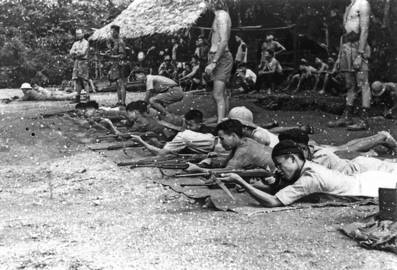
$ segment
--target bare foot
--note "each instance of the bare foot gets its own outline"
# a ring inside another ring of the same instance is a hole
[[[394,154],[397,154],[397,141],[393,138],[389,132],[383,131],[379,133],[382,134],[386,136],[385,145],[388,148],[394,152]]]
[[[325,92],[326,91],[322,90],[317,93],[321,95],[325,94]]]

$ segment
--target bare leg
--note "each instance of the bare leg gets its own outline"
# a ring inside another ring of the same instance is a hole
[[[168,112],[161,103],[159,103],[156,99],[156,97],[151,97],[149,100],[149,104],[150,104],[152,108],[156,109],[158,111],[163,115],[167,115],[168,113]]]
[[[377,146],[382,145],[388,148],[397,153],[397,143],[391,135],[387,131],[383,131],[378,134],[368,137],[356,139],[350,141],[343,145],[339,146],[331,146],[327,145],[322,147],[325,147],[333,152],[340,151],[347,151],[368,152],[373,148]]]
[[[321,76],[319,73],[316,77],[315,75],[315,80],[316,78],[315,83],[313,90],[314,91],[316,91],[320,82],[321,78]]]
[[[79,79],[75,79],[74,82],[74,86],[78,97],[79,96],[80,96],[82,88],[81,87],[81,80]]]
[[[218,118],[217,122],[220,123],[222,119],[226,117],[227,103],[228,97],[227,97],[225,92],[226,90],[226,86],[224,82],[220,81],[214,81],[214,98],[216,102],[217,110],[217,118]]]
[[[89,85],[87,80],[83,80],[84,89],[85,89],[88,100],[89,98]]]
[[[362,107],[369,108],[370,108],[371,100],[371,92],[370,87],[368,81],[368,71],[361,71],[356,74],[356,80],[361,90],[362,94]]]
[[[346,104],[349,106],[354,106],[355,96],[356,87],[356,83],[353,73],[347,72],[345,72],[344,75],[345,75],[346,83],[346,88],[349,90],[347,91]]]
[[[117,91],[118,101],[120,101],[124,104],[125,104],[126,96],[126,91],[123,80],[120,78],[118,79],[117,80]]]
[[[299,78],[298,84],[294,92],[299,92],[300,90],[301,85],[304,79],[302,74]]]
[[[324,77],[324,81],[322,89],[317,93],[321,94],[325,94],[326,92],[326,88],[329,83],[329,80],[330,74],[326,74]]]

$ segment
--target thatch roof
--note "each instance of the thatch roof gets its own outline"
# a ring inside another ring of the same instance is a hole
[[[155,34],[173,34],[183,29],[187,29],[194,25],[196,21],[205,10],[200,4],[203,0],[136,0],[125,10],[112,22],[100,29],[94,32],[90,39],[93,40],[103,40],[110,39],[110,26],[115,24],[121,27],[120,34],[121,38],[130,39]]]

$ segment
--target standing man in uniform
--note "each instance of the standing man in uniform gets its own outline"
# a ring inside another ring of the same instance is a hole
[[[371,98],[371,92],[368,80],[368,73],[369,69],[368,62],[368,58],[370,55],[370,48],[367,42],[370,17],[370,5],[368,0],[352,0],[350,5],[346,9],[344,16],[344,27],[346,32],[341,39],[341,45],[338,58],[336,65],[339,65],[340,71],[345,74],[347,92],[346,107],[344,113],[338,120],[329,122],[328,127],[347,127],[347,129],[352,131],[365,130],[368,128],[368,112],[370,108]],[[357,87],[362,94],[362,104],[359,120],[355,125],[352,117],[353,113],[355,97]]]
[[[89,43],[85,38],[84,40],[84,35],[82,29],[76,29],[76,37],[77,41],[73,45],[69,53],[74,60],[74,64],[72,78],[74,82],[74,87],[77,93],[76,97],[74,102],[80,103],[80,96],[83,85],[88,97],[89,93],[89,86],[88,81],[89,79],[88,60]]]
[[[228,97],[226,91],[226,84],[229,79],[233,65],[233,57],[229,50],[228,45],[231,29],[231,19],[228,12],[228,8],[224,0],[206,0],[207,7],[215,13],[215,17],[212,28],[211,48],[208,57],[208,64],[204,72],[212,76],[214,83],[214,98],[216,102],[217,110],[217,122],[220,123],[222,118],[226,117],[229,105]]]
[[[122,59],[126,58],[126,53],[125,44],[123,40],[119,36],[120,31],[120,27],[116,25],[111,25],[111,32],[113,45],[109,46],[110,52],[103,54],[112,60],[112,65],[108,76],[110,82],[117,82],[117,91],[118,101],[114,106],[122,106],[126,107],[126,90],[124,84],[124,67]]]

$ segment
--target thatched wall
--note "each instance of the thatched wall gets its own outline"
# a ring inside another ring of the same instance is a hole
[[[90,39],[93,40],[105,40],[110,39],[110,26],[114,24],[119,25],[121,28],[120,34],[122,38],[131,39],[154,34],[173,34],[183,29],[187,29],[194,25],[196,21],[205,10],[199,4],[203,2],[202,0],[136,0],[125,10],[112,22],[100,29],[94,32]]]

